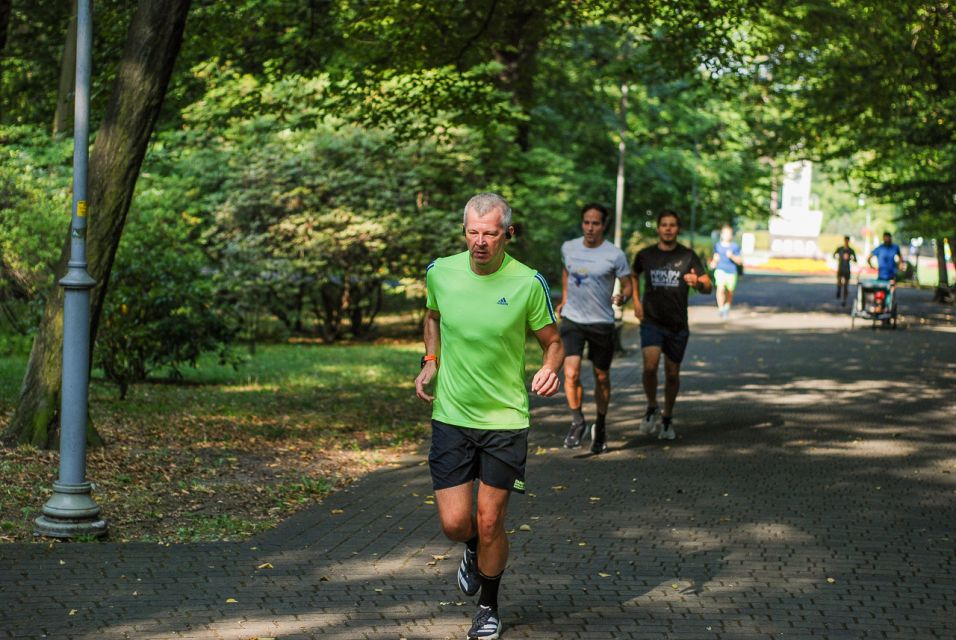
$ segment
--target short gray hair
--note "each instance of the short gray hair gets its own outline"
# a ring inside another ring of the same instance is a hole
[[[495,210],[501,210],[501,220],[502,228],[507,231],[512,222],[512,209],[506,200],[501,196],[495,193],[488,192],[484,192],[476,195],[469,199],[464,209],[463,220],[463,224],[467,224],[467,214],[469,210],[475,211],[478,216],[482,217]]]

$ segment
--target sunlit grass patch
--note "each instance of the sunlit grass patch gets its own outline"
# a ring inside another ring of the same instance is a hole
[[[416,444],[428,433],[429,409],[415,397],[413,381],[419,370],[420,345],[400,342],[380,345],[263,345],[237,370],[208,357],[176,379],[164,371],[156,381],[133,385],[126,400],[119,400],[115,389],[95,373],[91,386],[91,419],[108,443],[105,448],[88,450],[88,478],[96,484],[94,496],[110,526],[113,540],[157,540],[167,542],[245,538],[272,526],[357,476],[392,460],[396,452]],[[33,524],[57,475],[58,452],[23,448],[0,450],[0,534],[3,540],[30,540]],[[10,418],[26,358],[0,358],[0,420]]]

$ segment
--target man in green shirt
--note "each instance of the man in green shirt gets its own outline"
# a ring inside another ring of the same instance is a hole
[[[499,637],[498,590],[509,552],[504,522],[510,491],[524,493],[524,476],[530,420],[524,376],[524,347],[527,330],[533,331],[543,351],[543,364],[533,377],[530,390],[542,396],[552,396],[561,388],[558,373],[565,358],[547,284],[540,274],[509,256],[504,250],[513,233],[510,205],[497,194],[483,193],[470,198],[464,210],[464,231],[468,251],[434,261],[426,271],[427,307],[424,329],[425,355],[416,382],[416,395],[433,406],[429,463],[442,530],[449,539],[466,544],[457,577],[459,589],[468,596],[480,591],[479,608],[467,638],[493,639]],[[433,396],[424,389],[434,378],[436,384]],[[477,516],[474,512],[474,484],[477,479]]]

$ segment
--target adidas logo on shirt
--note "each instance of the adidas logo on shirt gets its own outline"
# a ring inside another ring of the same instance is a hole
[[[497,304],[506,306],[509,304],[505,297],[502,297],[497,303]]]

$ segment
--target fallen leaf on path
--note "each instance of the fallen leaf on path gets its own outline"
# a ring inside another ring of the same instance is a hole
[[[523,524],[519,526],[519,530],[525,532],[531,532],[532,530],[531,526],[527,524]]]
[[[336,515],[343,514],[345,510],[341,509],[332,509],[331,512],[332,515]]]
[[[258,566],[257,569],[272,569],[274,568],[272,564],[267,562]]]
[[[834,578],[830,577],[829,576],[826,580],[829,584],[833,584],[837,581]]]
[[[599,576],[603,578],[610,577],[611,574],[603,572],[599,572],[598,575]]]
[[[236,599],[232,598],[228,598],[224,601],[227,603],[237,603],[238,601]]]
[[[74,616],[77,612],[77,610],[75,609],[71,609],[68,614],[70,616]]]

